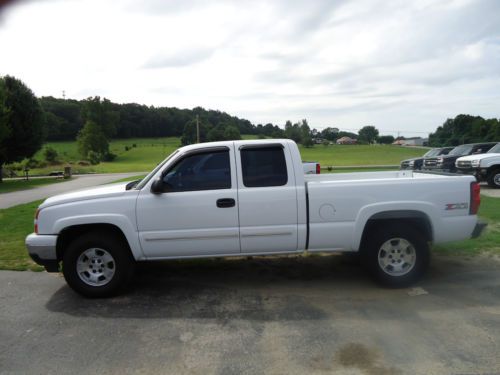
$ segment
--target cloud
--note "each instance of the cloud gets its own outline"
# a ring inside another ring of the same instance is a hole
[[[144,65],[144,68],[153,69],[165,68],[180,67],[187,67],[194,64],[198,63],[210,58],[214,52],[214,49],[198,48],[194,48],[190,50],[178,51],[173,51],[151,57]]]
[[[313,127],[335,126],[352,129],[371,124],[383,129],[411,132],[432,131],[446,119],[462,112],[499,118],[500,49],[500,2],[496,0],[423,0],[416,2],[397,0],[342,0],[210,1],[198,0],[174,1],[152,0],[120,2],[109,0],[47,0],[23,3],[4,12],[4,22],[0,27],[0,74],[13,74],[20,77],[39,95],[59,95],[63,89],[68,95],[78,97],[105,93],[111,100],[188,108],[199,106],[223,110],[258,123],[274,122],[282,125],[287,119],[296,120],[307,118]]]

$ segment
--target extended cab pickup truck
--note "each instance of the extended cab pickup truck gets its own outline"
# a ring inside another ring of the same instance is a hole
[[[168,259],[283,254],[310,252],[360,252],[363,261],[378,281],[395,286],[410,285],[423,274],[429,263],[429,244],[460,240],[479,235],[484,225],[478,222],[476,214],[480,203],[479,187],[473,176],[448,176],[402,171],[305,175],[297,145],[292,140],[263,140],[259,141],[232,141],[196,144],[180,148],[161,163],[139,183],[115,184],[57,196],[45,200],[36,211],[35,232],[25,239],[30,256],[49,271],[58,272],[61,261],[64,278],[74,290],[88,297],[101,297],[117,293],[129,280],[136,261],[147,261]]]
[[[461,173],[474,175],[478,181],[487,181],[488,185],[494,188],[500,188],[500,143],[498,143],[485,154],[473,155],[458,158],[456,162],[456,169]]]

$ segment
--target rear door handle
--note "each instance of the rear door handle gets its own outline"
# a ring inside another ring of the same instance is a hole
[[[223,199],[219,199],[216,201],[217,207],[221,208],[225,208],[234,207],[235,205],[235,200],[231,198],[221,198]]]

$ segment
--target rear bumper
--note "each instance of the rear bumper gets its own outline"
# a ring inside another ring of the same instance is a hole
[[[40,235],[33,233],[26,237],[25,243],[29,254],[32,259],[36,263],[45,267],[48,272],[59,272],[59,263],[57,259],[56,247],[57,239],[57,235]]]
[[[479,237],[487,225],[487,223],[482,222],[478,221],[471,235],[471,238],[475,238]]]

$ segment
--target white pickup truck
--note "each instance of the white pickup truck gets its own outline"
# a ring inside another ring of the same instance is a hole
[[[483,228],[476,215],[480,202],[479,187],[473,176],[449,176],[402,171],[309,175],[305,175],[297,145],[292,140],[261,140],[257,141],[232,141],[196,144],[180,148],[161,163],[139,183],[109,185],[57,196],[45,200],[36,211],[35,232],[25,239],[30,256],[49,271],[57,272],[62,261],[64,278],[74,290],[88,297],[101,297],[117,293],[130,279],[136,261],[148,261],[169,259],[284,254],[308,252],[360,252],[364,263],[379,281],[394,286],[406,286],[418,279],[426,270],[429,260],[429,244],[460,240],[479,235]]]
[[[458,158],[455,165],[459,173],[470,174],[475,176],[478,181],[486,181],[490,187],[496,188],[500,188],[500,143],[498,143],[486,153],[482,154],[476,154]]]

